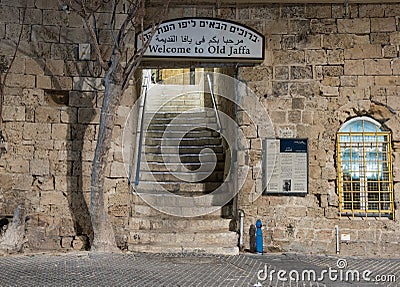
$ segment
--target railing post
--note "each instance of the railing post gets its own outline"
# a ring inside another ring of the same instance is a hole
[[[222,129],[221,122],[217,107],[215,98],[212,87],[211,79],[209,74],[207,74],[207,76],[210,92],[212,100],[214,110],[216,114],[217,122],[218,132],[221,133]]]

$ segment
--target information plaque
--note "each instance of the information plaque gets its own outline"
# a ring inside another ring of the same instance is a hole
[[[263,194],[301,195],[307,194],[308,190],[308,143],[307,139],[275,139],[263,139]]]

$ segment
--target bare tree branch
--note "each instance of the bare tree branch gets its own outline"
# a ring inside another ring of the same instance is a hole
[[[129,83],[129,82],[140,63],[140,61],[144,54],[150,44],[152,38],[161,24],[163,20],[164,20],[168,10],[170,0],[168,0],[165,4],[163,10],[162,17],[160,17],[157,23],[152,26],[151,36],[145,41],[141,48],[137,51],[135,53],[127,62],[127,64],[125,68],[123,77],[124,81],[123,86],[124,89],[128,87]],[[141,20],[141,31],[143,34],[144,30],[144,27],[143,22],[144,16],[143,14],[140,20]],[[142,8],[144,11],[144,4]]]
[[[129,8],[127,17],[125,19],[119,31],[117,38],[118,40],[118,44],[116,44],[120,47],[123,45],[124,41],[125,40],[128,33],[128,29],[129,25],[133,19],[137,16],[137,12],[139,8],[141,3],[145,3],[144,2],[143,0],[139,0],[134,3],[135,4],[132,3]]]
[[[97,34],[93,25],[91,22],[92,17],[96,17],[92,14],[88,15],[87,14],[85,15],[89,17],[84,17],[84,21],[89,32],[90,37],[91,39],[91,41],[94,47],[95,53],[100,65],[103,69],[107,69],[108,67],[107,63],[105,62],[101,53],[100,47]]]
[[[114,32],[115,28],[116,20],[116,9],[118,5],[119,1],[120,0],[114,0],[114,2],[112,16],[110,23],[110,29],[113,40],[114,45],[118,44],[117,43],[117,40]]]

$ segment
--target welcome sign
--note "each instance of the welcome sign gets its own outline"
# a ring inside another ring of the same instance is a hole
[[[165,58],[180,58],[184,60],[207,60],[218,61],[257,62],[264,60],[264,36],[251,28],[227,20],[208,18],[184,18],[164,22],[160,25],[152,38],[148,47],[144,54],[143,60],[147,60]],[[146,42],[152,36],[152,29],[150,28],[136,36],[136,49],[141,49]]]

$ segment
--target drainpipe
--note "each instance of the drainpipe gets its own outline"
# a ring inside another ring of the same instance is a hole
[[[337,224],[335,227],[336,243],[336,254],[339,254],[340,250],[339,245],[339,228]]]
[[[240,226],[239,229],[239,249],[242,250],[243,250],[244,246],[243,242],[244,226],[244,218],[245,214],[243,210],[241,209],[238,210]]]

